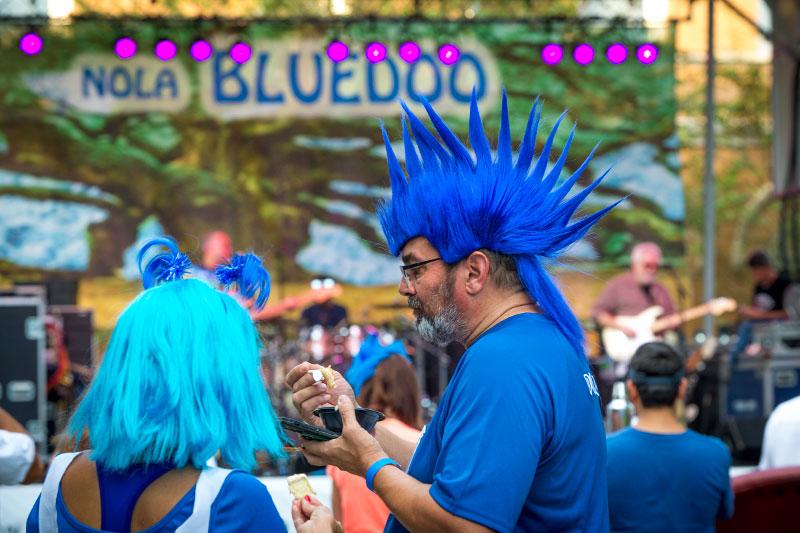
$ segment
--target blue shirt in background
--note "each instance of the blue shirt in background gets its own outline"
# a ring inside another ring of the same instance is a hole
[[[544,315],[526,313],[510,317],[484,333],[464,354],[412,458],[408,473],[421,482],[432,485],[429,493],[439,505],[450,513],[498,531],[608,531],[607,494],[605,474],[605,437],[596,387],[584,356],[576,352],[554,323]],[[398,532],[407,530],[391,516],[385,531]]]
[[[719,439],[702,435],[690,430],[679,434],[655,434],[629,428],[608,437],[607,450],[609,505],[611,531],[662,532],[714,532],[716,517],[729,518],[733,512],[733,497],[729,475],[730,454],[727,448]]]

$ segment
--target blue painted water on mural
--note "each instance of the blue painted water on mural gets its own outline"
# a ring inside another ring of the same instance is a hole
[[[379,199],[388,199],[392,196],[390,187],[386,187],[370,186],[363,183],[343,180],[332,180],[329,185],[330,189],[338,193],[353,196],[358,196],[369,197]]]
[[[586,239],[581,239],[566,249],[562,255],[563,258],[584,261],[594,261],[598,259],[599,255],[594,246]]]
[[[100,200],[117,205],[121,204],[119,198],[109,193],[105,192],[97,186],[45,177],[38,177],[27,174],[8,170],[0,169],[0,190],[14,189],[36,191],[51,191],[93,200]]]
[[[378,219],[374,212],[365,210],[353,203],[341,200],[323,200],[324,207],[329,213],[341,215],[360,222],[371,227],[383,242],[384,240],[382,230]]]
[[[364,286],[374,286],[396,284],[401,276],[399,270],[400,260],[389,255],[376,252],[356,232],[349,228],[316,220],[311,221],[309,228],[310,239],[307,245],[300,250],[296,257],[296,261],[303,269],[316,275],[323,275],[332,277],[349,284]]]
[[[135,243],[123,251],[123,264],[121,272],[123,278],[130,281],[139,279],[140,276],[136,259],[140,248],[150,239],[164,235],[164,229],[155,215],[151,215],[141,222],[137,227],[137,237]],[[144,257],[144,264],[161,251],[154,247],[149,250]]]
[[[88,267],[91,253],[88,229],[90,225],[105,221],[108,217],[108,212],[100,207],[65,201],[31,199],[12,195],[0,196],[0,258],[16,265],[47,270],[71,270],[82,271]]]
[[[649,200],[659,206],[665,218],[675,221],[683,221],[685,217],[685,207],[682,181],[679,176],[655,160],[659,148],[647,143],[633,143],[618,150],[596,157],[590,164],[596,173],[613,166],[613,170],[603,181],[604,186],[618,189]]]
[[[360,137],[344,138],[319,137],[304,135],[296,135],[293,139],[293,143],[298,146],[315,150],[319,150],[340,152],[355,151],[367,148],[372,146],[372,141],[368,138]]]

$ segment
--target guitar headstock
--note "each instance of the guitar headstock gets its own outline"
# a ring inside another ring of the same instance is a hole
[[[719,297],[714,299],[713,299],[708,302],[709,312],[717,316],[725,313],[734,312],[737,308],[737,302],[731,298],[723,297]]]

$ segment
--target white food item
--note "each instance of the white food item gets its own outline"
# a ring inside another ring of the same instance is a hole
[[[310,482],[305,474],[298,474],[287,477],[287,482],[291,493],[294,499],[301,499],[307,495],[316,495],[310,483]]]

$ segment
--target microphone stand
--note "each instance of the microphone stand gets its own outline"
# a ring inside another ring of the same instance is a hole
[[[683,310],[687,308],[687,291],[682,281],[675,268],[670,264],[665,264],[660,267],[661,269],[667,272],[674,282],[679,300],[677,301],[678,307],[677,311],[679,314],[683,312]],[[685,343],[689,339],[685,330],[685,324],[682,324],[679,328]],[[693,337],[691,342],[694,342]]]

